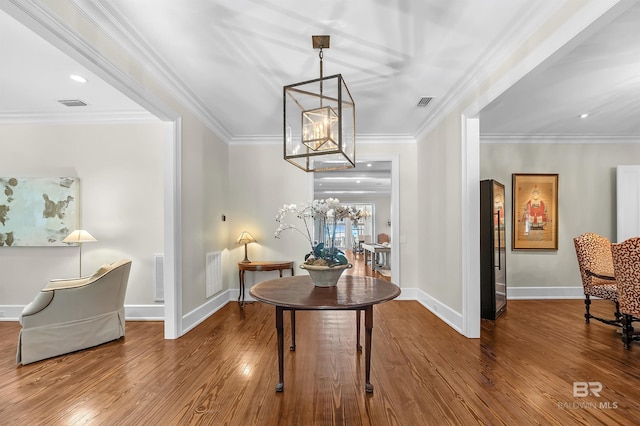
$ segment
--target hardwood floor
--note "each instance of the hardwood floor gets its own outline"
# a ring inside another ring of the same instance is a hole
[[[637,424],[640,402],[640,343],[636,342],[626,351],[615,328],[596,322],[584,324],[582,300],[535,301],[509,301],[507,312],[496,321],[483,321],[481,339],[465,339],[415,301],[392,301],[375,307],[371,380],[375,388],[373,395],[364,392],[364,355],[355,351],[354,312],[297,312],[297,352],[285,352],[285,390],[281,393],[274,392],[278,377],[274,307],[260,303],[248,303],[243,310],[233,301],[179,340],[163,340],[163,323],[127,321],[126,338],[90,349],[24,366],[15,366],[15,348],[20,324],[0,321],[0,425],[195,425],[441,425],[601,424],[610,425]],[[601,382],[600,396],[574,397],[574,382]],[[594,314],[611,315],[612,305],[607,301],[593,301]]]

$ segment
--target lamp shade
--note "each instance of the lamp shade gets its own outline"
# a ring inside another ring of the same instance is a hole
[[[85,230],[75,230],[64,239],[63,238],[63,242],[68,243],[76,243],[95,242],[97,241],[90,233]]]
[[[236,241],[236,244],[244,244],[257,242],[251,234],[246,231],[243,231],[239,236]]]

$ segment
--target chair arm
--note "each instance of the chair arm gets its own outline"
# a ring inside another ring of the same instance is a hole
[[[600,279],[612,281],[615,281],[615,277],[614,277],[612,272],[609,272],[603,273],[599,271],[599,273],[594,272],[587,269],[585,269],[585,273],[589,276],[595,277]]]
[[[41,311],[47,307],[51,302],[53,300],[54,294],[53,292],[39,292],[36,296],[33,301],[26,305],[22,312],[21,317],[33,315]]]
[[[55,279],[50,281],[45,288],[42,289],[43,292],[50,292],[54,290],[73,288],[81,287],[91,282],[93,277],[89,275],[89,277],[78,278],[74,279]]]

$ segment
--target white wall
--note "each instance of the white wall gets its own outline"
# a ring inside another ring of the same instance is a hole
[[[526,287],[582,287],[572,239],[585,232],[595,232],[616,241],[616,183],[615,166],[637,163],[640,158],[640,143],[563,143],[549,139],[546,143],[482,143],[480,147],[480,167],[481,179],[495,179],[505,184],[507,214],[512,218],[512,173],[558,173],[558,251],[511,251],[512,221],[507,219],[508,246],[507,257],[507,282],[509,288]]]
[[[162,128],[159,122],[145,124],[0,126],[0,149],[4,159],[0,175],[26,177],[74,176],[80,178],[81,226],[88,231],[99,241],[83,244],[82,271],[84,276],[103,265],[126,257],[133,260],[125,304],[154,304],[152,280],[152,254],[163,252]],[[0,247],[0,305],[24,305],[30,302],[40,289],[52,278],[69,278],[78,276],[79,252],[78,247]]]

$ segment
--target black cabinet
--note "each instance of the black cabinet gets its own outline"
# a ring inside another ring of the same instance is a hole
[[[505,216],[505,189],[504,185],[494,180],[482,180],[480,184],[480,240],[481,318],[494,320],[505,311],[507,302],[506,293],[506,239]]]

